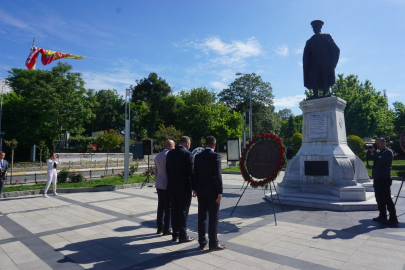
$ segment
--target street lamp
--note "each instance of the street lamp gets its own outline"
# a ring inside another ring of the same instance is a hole
[[[251,80],[251,74],[244,74],[239,72],[235,74],[236,76],[247,75],[249,76],[249,87],[250,103],[249,120],[249,138],[251,141],[252,137],[252,102],[251,93],[252,89]]]
[[[129,159],[130,129],[130,102],[129,98],[130,94],[130,89],[126,89],[125,104],[125,141],[124,162],[124,181],[128,183],[129,177]]]
[[[5,85],[6,87],[7,81],[7,77],[3,83],[2,82],[1,96],[1,100],[0,104],[1,102],[0,109],[0,151],[2,150],[3,134],[3,132],[1,130],[2,111],[3,99],[3,94]]]

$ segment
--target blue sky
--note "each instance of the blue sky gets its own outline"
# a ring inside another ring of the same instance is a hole
[[[208,0],[200,1],[74,1],[42,1],[2,0],[0,7],[0,79],[5,78],[10,67],[23,68],[35,35],[37,47],[68,53],[93,57],[81,60],[64,60],[73,65],[75,71],[82,73],[89,89],[117,89],[122,95],[127,87],[154,71],[163,78],[177,91],[204,86],[219,92],[234,80],[236,72],[248,73],[255,72],[272,85],[276,110],[289,108],[296,114],[302,113],[297,104],[303,98],[302,51],[306,41],[313,33],[309,22],[318,18],[325,22],[322,31],[332,35],[341,51],[340,60],[335,73],[357,74],[362,82],[369,79],[377,90],[387,89],[389,103],[397,101],[405,102],[405,83],[403,75],[405,68],[405,0],[380,1],[374,0],[271,1]],[[37,69],[48,69],[56,64],[44,66],[38,60]]]

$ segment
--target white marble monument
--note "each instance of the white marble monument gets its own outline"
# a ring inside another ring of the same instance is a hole
[[[302,146],[297,154],[287,165],[284,178],[277,188],[282,204],[298,205],[340,211],[377,210],[372,184],[368,177],[365,165],[351,150],[347,145],[344,112],[346,101],[337,97],[327,97],[312,100],[302,101],[299,105],[303,112],[303,135]],[[266,198],[271,199],[270,194],[266,194]]]

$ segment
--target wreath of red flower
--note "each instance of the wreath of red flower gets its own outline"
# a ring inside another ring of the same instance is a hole
[[[269,134],[263,133],[260,135],[258,135],[248,142],[246,144],[241,154],[239,165],[242,175],[245,181],[247,181],[249,185],[255,188],[258,187],[266,187],[271,182],[275,180],[281,170],[286,164],[286,158],[285,149],[282,143],[279,138],[273,134]],[[272,140],[276,142],[279,147],[280,153],[279,151],[279,156],[278,165],[270,175],[263,179],[254,179],[250,174],[247,169],[246,164],[247,155],[252,148],[258,144],[262,143],[269,140]]]

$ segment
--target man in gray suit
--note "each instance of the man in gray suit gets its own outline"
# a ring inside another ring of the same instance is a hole
[[[155,168],[156,182],[155,186],[157,190],[158,197],[157,220],[157,228],[158,226],[157,234],[171,235],[173,230],[169,229],[170,225],[171,208],[170,203],[169,193],[167,189],[167,183],[166,162],[167,154],[170,150],[174,149],[175,145],[173,140],[165,140],[165,149],[156,156],[154,161],[155,163]]]
[[[5,153],[2,151],[0,151],[0,194],[1,194],[4,184],[6,180],[6,176],[8,169],[8,164],[6,160],[4,159],[5,157]]]

